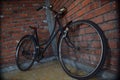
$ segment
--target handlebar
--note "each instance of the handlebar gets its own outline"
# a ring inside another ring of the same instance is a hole
[[[53,11],[53,6],[51,5],[49,6],[41,6],[35,10],[38,11],[42,9],[48,9],[52,11],[53,13],[57,13],[54,9]]]
[[[51,5],[49,6],[41,6],[37,9],[36,10],[38,11],[42,9],[48,9],[52,11],[54,13],[60,15],[65,15],[67,11],[68,10],[64,7],[59,10],[61,11],[55,12],[57,11],[53,10],[53,6]]]
[[[42,9],[51,9],[49,10],[54,11],[52,10],[53,6],[51,5],[49,6],[40,6],[40,7],[36,9],[38,11]]]

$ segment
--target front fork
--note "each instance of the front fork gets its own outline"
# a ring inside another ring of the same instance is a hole
[[[66,37],[68,33],[69,29],[70,28],[66,27],[63,34],[63,37]]]
[[[69,29],[71,28],[67,27],[66,27],[64,31],[63,38],[64,38],[67,45],[71,48],[75,49],[76,50],[80,50],[80,47],[76,46],[75,45],[71,40],[68,34],[69,33]]]
[[[74,45],[71,41],[68,34],[69,28],[67,26],[64,31],[63,38],[64,38],[67,45],[72,48],[74,47]]]

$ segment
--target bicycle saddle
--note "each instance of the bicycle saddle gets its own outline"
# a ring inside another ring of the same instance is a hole
[[[67,9],[64,7],[60,9],[58,13],[61,17],[64,17],[67,12]]]
[[[29,26],[29,28],[36,30],[37,30],[37,27],[33,26]]]

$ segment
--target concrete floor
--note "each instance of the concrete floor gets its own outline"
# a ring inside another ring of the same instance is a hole
[[[6,72],[2,74],[2,79],[0,79],[1,80],[77,80],[75,79],[74,79],[68,76],[63,70],[60,65],[58,61],[52,61],[50,62],[39,64],[32,66],[33,67],[29,70],[24,72],[23,71],[15,70],[10,72]],[[89,79],[92,80],[99,80],[95,78],[91,78],[93,79]]]

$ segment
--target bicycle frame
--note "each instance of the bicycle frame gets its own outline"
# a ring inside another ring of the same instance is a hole
[[[41,7],[36,10],[39,10],[43,8],[48,9],[49,9],[55,13],[55,17],[54,15],[55,21],[52,32],[47,40],[41,44],[40,45],[38,35],[37,28],[35,27],[29,26],[32,30],[33,28],[33,32],[30,36],[29,34],[22,37],[16,48],[16,60],[17,66],[21,71],[25,71],[29,69],[33,65],[34,61],[40,62],[39,61],[44,58],[44,53],[46,50],[50,45],[57,35],[58,34],[60,33],[58,40],[57,46],[58,54],[57,56],[60,63],[64,71],[70,76],[77,79],[86,79],[92,77],[100,70],[101,70],[103,65],[104,65],[106,55],[105,55],[107,47],[107,43],[106,38],[103,32],[99,26],[95,23],[91,21],[87,20],[82,20],[72,21],[68,22],[64,27],[60,20],[65,16],[66,9],[61,7],[60,12],[53,11],[51,7]],[[84,62],[86,54],[87,56],[89,61],[85,61]],[[58,23],[58,28],[56,31],[56,27]],[[82,74],[78,74],[81,72],[82,72]],[[93,44],[97,44],[97,46],[95,45]],[[25,43],[28,42],[30,43]],[[95,37],[95,41],[94,39]],[[74,68],[74,72],[73,70]],[[89,30],[91,31],[88,31]],[[83,38],[85,39],[82,39]],[[82,43],[83,42],[85,43]],[[82,57],[84,58],[81,58]],[[94,58],[96,59],[93,59]]]
[[[42,51],[42,55],[44,53],[51,43],[58,33],[59,32],[61,33],[59,34],[64,34],[65,27],[63,27],[62,22],[61,24],[60,20],[56,14],[55,19],[55,21],[53,30],[50,36],[47,41],[42,44],[39,44],[38,32],[36,31],[34,31],[35,37],[36,37],[36,41],[40,49],[40,46],[46,45]],[[56,25],[58,23],[59,28],[55,31]]]

